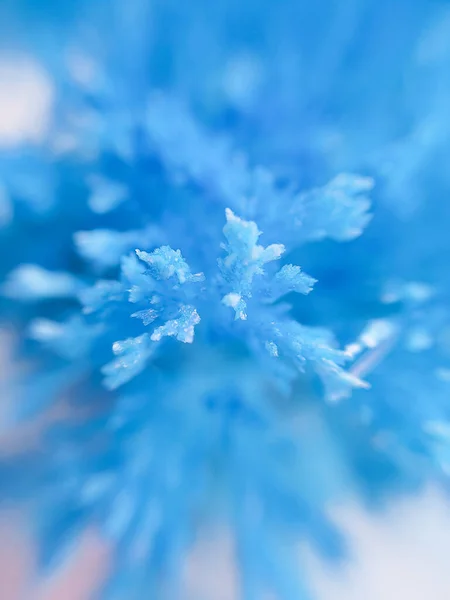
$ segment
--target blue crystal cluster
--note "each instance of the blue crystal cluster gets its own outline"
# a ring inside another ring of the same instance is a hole
[[[108,599],[141,598],[145,590],[155,599],[183,598],[182,564],[204,523],[223,522],[233,533],[245,600],[257,600],[270,591],[283,600],[310,598],[296,562],[298,540],[307,539],[331,558],[342,554],[344,544],[327,517],[327,504],[350,490],[373,502],[393,489],[410,489],[432,478],[444,481],[450,466],[450,325],[448,260],[449,188],[450,14],[444,2],[331,2],[192,2],[184,6],[174,2],[114,0],[52,6],[37,15],[32,1],[2,8],[16,42],[44,66],[55,90],[50,123],[44,139],[0,152],[0,233],[3,321],[18,333],[18,361],[32,366],[7,380],[5,394],[14,398],[9,427],[46,413],[65,396],[69,402],[68,416],[44,428],[40,454],[26,453],[1,465],[4,494],[23,499],[35,517],[43,565],[55,565],[88,525],[95,524],[116,550],[117,565],[103,592]]]

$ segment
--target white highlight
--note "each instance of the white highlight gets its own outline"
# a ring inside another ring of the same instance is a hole
[[[2,55],[0,59],[0,149],[11,148],[23,143],[38,143],[43,140],[49,130],[54,91],[49,77],[40,64],[28,56],[8,56]]]

